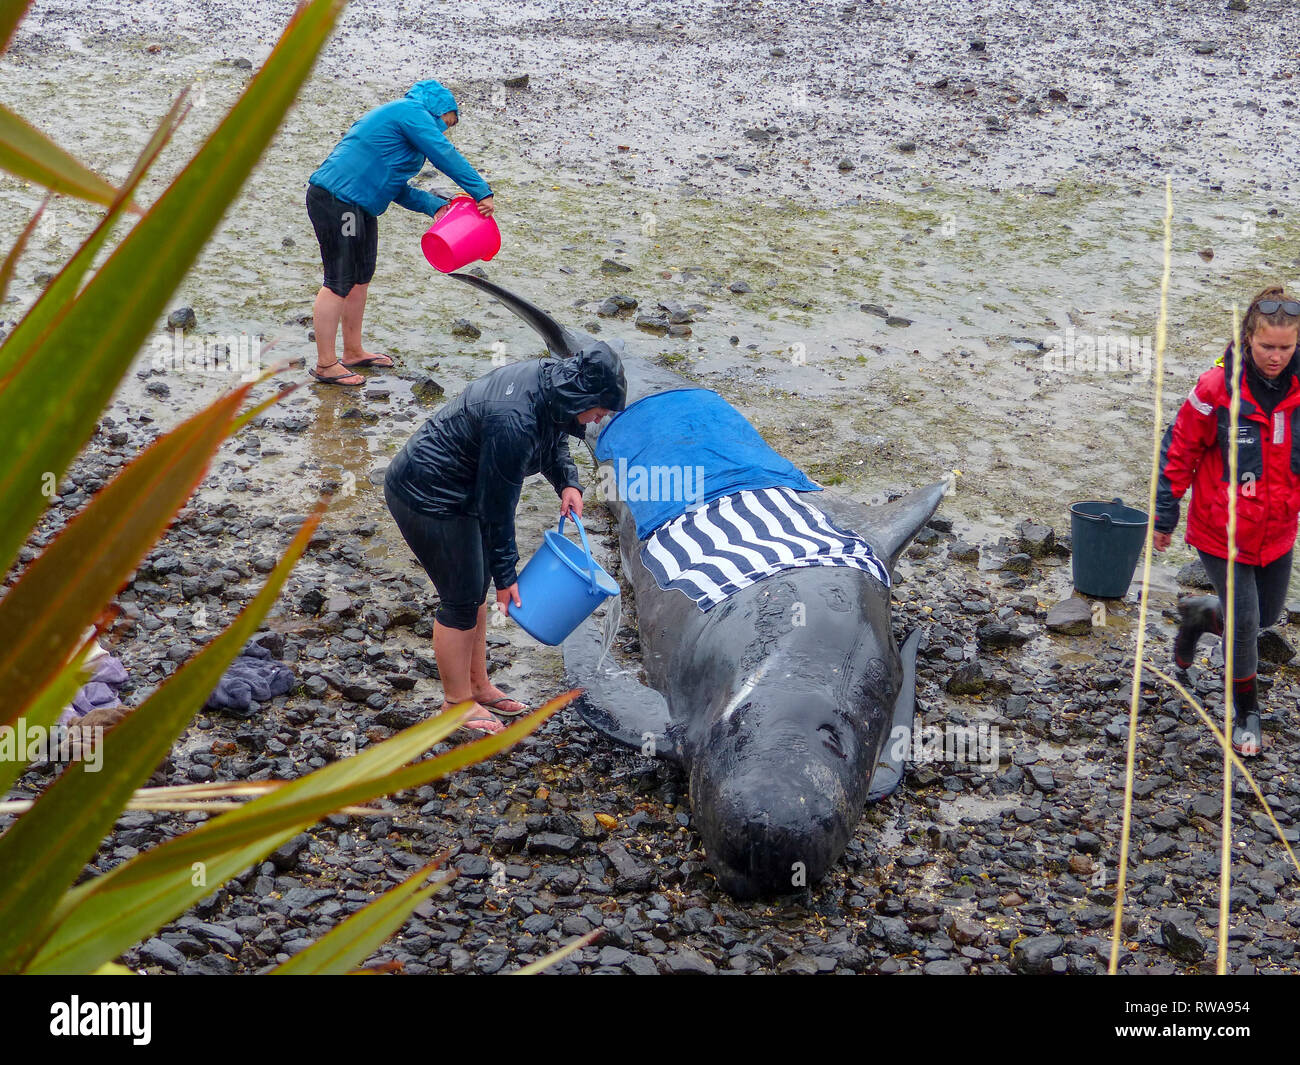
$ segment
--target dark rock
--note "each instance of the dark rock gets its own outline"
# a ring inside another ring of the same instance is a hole
[[[1168,856],[1177,850],[1177,844],[1169,835],[1161,834],[1141,848],[1141,856],[1149,860],[1161,859]]]
[[[490,944],[481,949],[475,956],[475,967],[478,972],[487,975],[495,974],[502,968],[509,956],[509,949],[504,944]]]
[[[1030,639],[1030,635],[1001,622],[991,621],[980,626],[977,631],[977,639],[979,647],[984,650],[1017,647],[1021,646]]]
[[[1091,606],[1087,601],[1077,597],[1072,597],[1054,605],[1047,614],[1046,625],[1050,631],[1071,635],[1082,635],[1090,632],[1092,628],[1092,617]]]
[[[179,329],[187,333],[197,327],[197,318],[194,310],[187,306],[176,309],[169,314],[167,324],[169,329]]]
[[[1075,849],[1084,854],[1099,854],[1101,849],[1101,842],[1099,837],[1090,832],[1085,831],[1077,833],[1075,845]]]
[[[1017,526],[1018,540],[1018,545],[1021,551],[1035,558],[1043,557],[1052,552],[1055,545],[1055,536],[1052,528],[1044,525],[1039,525],[1029,521],[1024,521]]]
[[[291,889],[283,895],[284,902],[295,910],[301,910],[323,900],[333,898],[336,894],[334,890],[299,887]]]
[[[158,938],[152,938],[142,945],[140,949],[141,960],[146,964],[158,965],[174,971],[179,971],[185,963],[185,959],[181,952],[171,945]]]
[[[988,679],[983,673],[980,662],[970,662],[957,669],[949,678],[945,686],[948,692],[955,695],[977,694],[985,690],[988,685]]]
[[[379,693],[379,688],[371,683],[359,681],[350,681],[342,684],[339,688],[342,695],[351,702],[364,703],[374,695]]]
[[[1045,792],[1053,792],[1056,788],[1055,778],[1050,768],[1038,765],[1028,766],[1028,773],[1038,790]]]
[[[1295,649],[1283,635],[1274,628],[1269,628],[1259,632],[1258,643],[1258,653],[1261,660],[1285,665],[1295,657]]]
[[[504,79],[504,84],[506,88],[523,89],[529,87],[530,77],[528,73],[514,75]]]
[[[974,563],[979,563],[979,548],[959,538],[948,547],[948,557],[956,561]]]
[[[286,871],[293,869],[297,863],[297,856],[310,841],[310,836],[305,833],[300,833],[276,849],[270,856],[270,860],[279,870]]]
[[[522,822],[515,822],[500,826],[493,835],[493,848],[499,851],[512,851],[520,849],[524,844],[527,838],[527,825]]]
[[[1213,589],[1213,585],[1209,578],[1202,562],[1197,559],[1182,566],[1177,573],[1177,581],[1181,586],[1199,589]]]
[[[473,323],[467,319],[459,318],[453,324],[451,332],[453,336],[470,339],[477,339],[481,337],[481,330]]]
[[[1032,568],[1032,559],[1030,555],[1023,552],[1011,554],[1002,565],[1003,570],[1023,575],[1028,574]]]
[[[605,274],[620,274],[631,272],[631,267],[619,261],[610,258],[606,258],[601,261],[600,271]]]
[[[1160,931],[1163,944],[1169,953],[1180,960],[1191,962],[1200,961],[1206,954],[1207,942],[1197,929],[1195,916],[1186,910],[1165,910],[1160,917]]]
[[[651,871],[633,858],[622,845],[614,841],[608,841],[599,848],[613,866],[617,878],[615,886],[617,891],[643,891],[649,888],[652,878]]]
[[[564,834],[543,832],[530,835],[527,841],[527,848],[530,853],[550,855],[572,855],[577,849],[580,842],[576,836]]]
[[[688,949],[681,949],[669,954],[665,960],[669,973],[680,975],[714,975],[717,970],[713,962],[692,950]]]
[[[412,383],[411,388],[412,395],[420,404],[431,405],[440,402],[445,393],[445,389],[434,379],[426,376]]]
[[[1015,968],[1022,973],[1038,975],[1044,975],[1052,972],[1051,961],[1064,950],[1064,940],[1059,936],[1052,933],[1022,940],[1013,947],[1012,961]]]

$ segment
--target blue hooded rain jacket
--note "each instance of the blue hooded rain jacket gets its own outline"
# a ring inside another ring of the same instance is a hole
[[[408,180],[419,173],[426,159],[477,201],[492,194],[491,188],[445,136],[446,127],[439,116],[459,109],[451,92],[434,79],[417,82],[402,99],[377,107],[355,122],[309,181],[340,199],[354,203],[378,217],[394,202],[408,209],[433,216],[447,201],[408,184]]]

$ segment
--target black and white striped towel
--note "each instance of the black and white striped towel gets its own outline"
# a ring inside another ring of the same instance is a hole
[[[789,488],[772,488],[726,495],[667,523],[649,536],[640,557],[661,589],[678,588],[706,611],[737,591],[782,570],[818,566],[846,566],[866,571],[889,588],[889,572],[864,540],[833,525],[821,511]]]

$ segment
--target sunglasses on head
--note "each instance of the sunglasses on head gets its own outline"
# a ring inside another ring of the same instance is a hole
[[[1264,315],[1271,315],[1281,310],[1284,314],[1294,317],[1300,316],[1300,302],[1292,300],[1282,300],[1269,299],[1259,301],[1256,305],[1257,309]]]

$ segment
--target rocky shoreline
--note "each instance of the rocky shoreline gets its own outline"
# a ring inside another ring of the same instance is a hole
[[[508,972],[597,927],[602,937],[558,967],[560,972],[757,972],[1098,973],[1107,963],[1119,835],[1135,602],[1109,601],[1101,627],[1089,601],[1074,618],[1048,618],[1068,568],[1068,545],[1032,522],[996,542],[971,543],[941,510],[906,553],[895,594],[896,627],[925,629],[917,686],[925,731],[969,730],[996,741],[994,760],[960,762],[919,746],[902,790],[866,813],[844,857],[824,883],[799,896],[765,903],[737,903],[718,891],[693,833],[684,781],[675,770],[615,747],[567,709],[514,749],[439,784],[388,799],[375,819],[333,816],[230,882],[121,960],[143,972],[226,973],[261,971],[296,953],[366,901],[446,849],[459,875],[370,960],[403,972]],[[155,784],[294,777],[394,733],[436,710],[439,690],[429,642],[433,589],[400,552],[378,488],[362,484],[348,514],[330,513],[257,640],[293,667],[300,686],[244,719],[201,712],[155,777]],[[1220,750],[1173,693],[1150,681],[1143,689],[1122,971],[1193,972],[1211,969],[1216,916]],[[224,507],[188,507],[119,598],[123,613],[107,642],[129,669],[126,702],[136,703],[251,597],[301,516],[275,516],[231,489]],[[1300,971],[1295,942],[1300,906],[1286,854],[1239,780],[1230,959],[1233,971]],[[1273,674],[1264,731],[1271,742],[1253,768],[1293,842],[1300,813],[1300,783],[1290,769],[1298,744],[1283,726],[1298,693],[1293,668],[1266,662]],[[561,689],[560,663],[511,626],[491,630],[494,677],[533,703]],[[39,542],[127,457],[140,427],[106,417],[46,521]],[[205,814],[126,813],[91,865],[101,872],[204,819]],[[1155,593],[1148,645],[1155,663],[1168,659],[1173,596]],[[1204,644],[1193,687],[1217,713],[1219,675]],[[521,511],[538,530],[549,521],[545,486],[530,485]],[[591,525],[609,567],[616,554],[598,506]],[[14,794],[34,793],[48,781],[49,765],[29,771]],[[266,444],[286,416],[271,412],[254,432]],[[635,655],[635,633],[623,627],[617,653]],[[1274,659],[1292,651],[1278,632]]]

